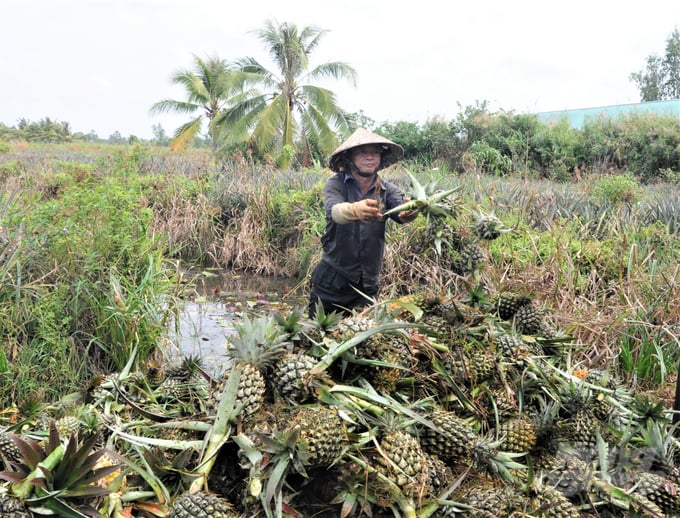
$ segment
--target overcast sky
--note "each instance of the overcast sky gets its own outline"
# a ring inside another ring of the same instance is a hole
[[[160,123],[170,136],[188,117],[149,115],[151,104],[163,99],[185,100],[184,90],[170,81],[176,70],[193,68],[194,56],[232,60],[250,55],[271,69],[275,69],[255,33],[267,19],[328,30],[311,59],[311,66],[330,61],[345,61],[359,73],[356,89],[345,82],[328,83],[344,110],[363,113],[374,120],[423,122],[432,117],[454,118],[465,107],[487,100],[491,109],[528,113],[639,102],[639,93],[629,74],[644,69],[648,55],[664,56],[666,40],[680,24],[680,0],[647,0],[643,2],[580,0],[559,3],[542,0],[415,1],[349,0],[330,2],[320,0],[3,0],[0,23],[0,122],[13,127],[21,117],[34,123],[46,117],[71,124],[72,132],[95,132],[103,139],[115,132],[151,139],[153,126]]]

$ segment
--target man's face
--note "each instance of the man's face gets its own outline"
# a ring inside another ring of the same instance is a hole
[[[360,172],[365,173],[375,173],[380,165],[381,159],[381,149],[378,145],[369,144],[355,147],[351,153],[351,160]]]

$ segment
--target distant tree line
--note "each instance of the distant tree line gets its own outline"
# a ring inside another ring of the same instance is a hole
[[[23,118],[19,120],[16,126],[8,126],[0,122],[0,141],[22,140],[29,142],[57,143],[82,142],[95,142],[115,144],[132,144],[140,142],[147,142],[158,145],[168,145],[171,139],[160,124],[153,126],[153,138],[148,140],[142,139],[132,135],[125,137],[118,131],[114,131],[108,138],[100,138],[96,132],[92,130],[87,133],[73,131],[69,122],[56,121],[46,117],[36,122],[32,122]],[[193,144],[199,146],[208,144],[199,138]]]

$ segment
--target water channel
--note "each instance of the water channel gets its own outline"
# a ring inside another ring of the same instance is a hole
[[[182,355],[202,358],[205,371],[213,375],[223,372],[226,366],[226,352],[227,337],[236,332],[233,324],[244,312],[265,313],[279,310],[284,311],[293,308],[303,308],[307,305],[301,288],[297,286],[295,279],[262,276],[236,275],[213,269],[192,273],[194,295],[186,300],[179,316],[179,325],[171,324],[170,339]]]

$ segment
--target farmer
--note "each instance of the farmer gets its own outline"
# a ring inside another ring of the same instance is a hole
[[[322,304],[325,313],[336,311],[346,315],[351,314],[353,309],[367,306],[379,292],[379,278],[384,252],[386,219],[381,214],[405,202],[404,192],[392,182],[383,179],[377,174],[380,170],[396,163],[403,157],[403,148],[395,143],[364,128],[359,128],[333,152],[329,160],[329,167],[335,174],[327,180],[323,189],[323,196],[326,215],[326,230],[321,240],[323,248],[321,260],[312,272],[310,297],[308,311],[311,318],[315,316],[318,302]],[[410,222],[417,217],[418,211],[403,211],[387,216],[398,223]]]

